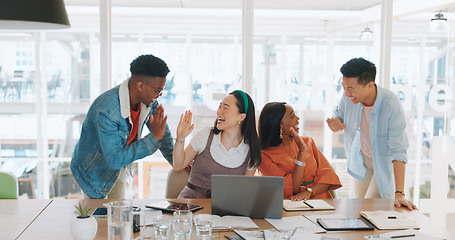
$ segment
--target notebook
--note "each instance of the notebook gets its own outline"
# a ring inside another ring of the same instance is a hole
[[[283,202],[283,206],[284,210],[289,211],[305,211],[326,210],[335,210],[335,208],[323,200],[321,199],[309,199],[311,200],[303,201],[298,201],[284,200]]]
[[[220,175],[211,175],[211,182],[212,214],[221,216],[228,215],[247,216],[253,218],[282,218],[284,177],[266,176]]]
[[[381,210],[377,211],[360,211],[360,215],[372,223],[377,228],[381,230],[398,229],[407,229],[412,228],[419,229],[418,224],[414,220],[409,218],[403,213],[395,211],[386,211]]]
[[[222,231],[238,229],[259,229],[259,228],[250,217],[240,216],[225,216],[221,217],[217,215],[212,215],[212,230],[215,231],[220,230]]]

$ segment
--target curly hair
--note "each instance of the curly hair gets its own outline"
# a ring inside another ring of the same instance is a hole
[[[151,54],[146,54],[148,55],[142,55],[133,60],[130,65],[130,71],[132,75],[139,75],[151,77],[166,77],[170,70],[169,69],[166,63],[161,59]]]

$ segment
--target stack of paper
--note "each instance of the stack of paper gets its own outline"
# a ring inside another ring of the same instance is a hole
[[[280,232],[276,230],[272,229],[268,229],[270,230],[256,231],[243,231],[235,230],[234,232],[243,239],[248,240],[270,240],[285,239],[280,236]],[[341,240],[341,238],[334,238],[319,234],[316,234],[312,233],[300,228],[298,228],[293,231],[292,236],[288,239],[293,240],[303,240],[301,239],[310,240]]]
[[[421,232],[417,230],[411,229],[406,230],[390,232],[381,234],[365,236],[364,238],[367,239],[381,240],[400,239],[402,238],[408,240],[442,240],[442,238],[438,238],[430,236]]]
[[[301,239],[308,240],[341,240],[341,238],[336,238],[325,236],[326,235],[316,234],[312,233],[300,228],[295,229],[295,230],[290,238],[290,240],[303,240]],[[266,240],[270,240],[285,239],[281,237],[280,236],[280,232],[279,232],[275,230],[264,230],[264,239]]]
[[[308,232],[315,233],[326,232],[326,230],[321,227],[317,224],[313,222],[301,215],[300,216],[284,217],[280,219],[266,219],[269,223],[273,225],[276,229],[280,230],[289,229],[302,228],[302,229],[307,231]]]

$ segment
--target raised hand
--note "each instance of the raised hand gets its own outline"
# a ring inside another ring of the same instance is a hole
[[[181,115],[179,123],[177,129],[177,137],[176,135],[177,141],[182,141],[193,131],[194,127],[194,123],[192,123],[192,113],[189,109],[188,111]]]
[[[155,113],[154,115],[150,115],[149,122],[150,126],[155,137],[158,141],[162,139],[165,133],[166,128],[167,116],[164,115],[164,109],[162,105],[158,105],[156,108]]]
[[[326,121],[330,129],[334,132],[336,132],[344,129],[344,125],[342,121],[338,118],[334,117],[335,118],[328,118]]]

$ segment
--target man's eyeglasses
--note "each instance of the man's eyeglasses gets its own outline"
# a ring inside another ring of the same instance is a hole
[[[157,88],[148,84],[148,83],[144,81],[140,81],[142,82],[146,85],[154,89],[156,93],[156,95],[159,95],[160,94],[165,90],[166,86],[163,87],[165,88],[160,89],[162,88]]]

